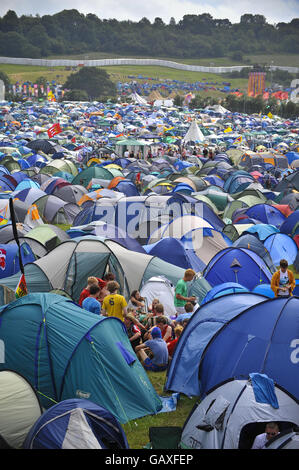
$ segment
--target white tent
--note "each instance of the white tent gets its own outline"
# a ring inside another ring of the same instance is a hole
[[[160,99],[161,100],[157,100],[154,102],[154,106],[157,107],[162,107],[160,106],[169,107],[173,107],[173,100],[169,99],[162,100]]]
[[[278,408],[274,407],[269,403],[261,403],[256,400],[255,392],[250,379],[246,380],[236,380],[231,379],[221,384],[210,392],[193,411],[185,423],[182,434],[181,441],[182,448],[210,449],[250,449],[257,434],[263,433],[267,422],[278,422],[281,432],[284,426],[289,429],[292,425],[298,426],[299,420],[299,403],[290,393],[286,392],[276,384],[273,389],[277,399]]]
[[[203,142],[205,138],[203,134],[199,128],[196,122],[197,121],[192,121],[192,122],[184,138],[183,139],[184,142],[194,141],[194,142],[198,141]]]
[[[42,409],[40,405],[39,400],[34,390],[27,380],[14,371],[5,370],[0,372],[0,437],[4,440],[6,444],[12,448],[17,449],[21,448],[30,429],[35,423],[42,413]]]
[[[132,93],[130,97],[131,97],[132,101],[134,101],[134,103],[142,105],[146,105],[148,104],[147,101],[138,94],[135,92],[133,93]]]
[[[164,307],[164,314],[167,316],[172,316],[176,314],[176,310],[174,306],[174,287],[170,281],[162,276],[155,277],[151,277],[143,286],[140,292],[141,296],[147,299],[148,306],[152,303],[153,299],[158,298]]]
[[[223,114],[231,112],[222,106],[220,105],[212,105],[214,106],[209,106],[204,109],[209,110],[213,110],[215,112]]]

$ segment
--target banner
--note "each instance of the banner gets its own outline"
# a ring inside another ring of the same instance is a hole
[[[13,203],[13,198],[10,198],[9,201],[10,216],[12,224],[14,238],[18,246],[19,259],[19,263],[21,274],[22,274],[18,284],[15,291],[16,297],[18,298],[27,294],[28,293],[25,278],[24,268],[22,258],[21,247],[20,245],[17,231],[15,215]]]
[[[59,123],[57,123],[55,124],[47,130],[47,131],[49,138],[50,138],[62,132],[62,130]]]

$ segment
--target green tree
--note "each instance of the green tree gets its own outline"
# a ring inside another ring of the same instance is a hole
[[[64,94],[63,101],[88,101],[89,98],[87,92],[83,90],[78,90],[74,89],[69,91],[68,91]]]
[[[116,95],[116,88],[115,84],[111,81],[109,76],[105,70],[95,67],[84,67],[77,72],[70,75],[64,85],[64,88],[71,90],[81,90],[85,91],[90,99],[96,99],[100,97],[111,97]]]

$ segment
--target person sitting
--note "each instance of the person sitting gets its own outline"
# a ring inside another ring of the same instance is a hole
[[[102,314],[105,316],[113,316],[118,318],[123,322],[125,317],[127,313],[126,309],[127,305],[126,299],[122,295],[118,294],[118,289],[119,291],[120,285],[115,281],[109,281],[107,285],[107,289],[110,293],[104,299],[102,305]]]
[[[154,327],[151,331],[150,335],[150,339],[139,345],[135,349],[136,352],[143,365],[144,369],[150,371],[157,372],[166,370],[168,366],[168,359],[169,359],[167,346],[165,341],[163,340],[160,328]],[[151,358],[146,354],[145,349],[148,349],[152,357]]]
[[[189,320],[192,315],[194,311],[194,307],[193,303],[189,302],[188,301],[185,305],[184,310],[185,308],[185,313],[183,313],[177,316],[175,320],[175,324],[182,324],[184,320]]]
[[[133,290],[135,291],[132,291],[128,305],[129,306],[137,310],[143,310],[145,305],[145,299],[142,297],[141,296],[139,291],[137,290]]]
[[[177,343],[181,334],[183,331],[183,327],[179,325],[177,325],[174,330],[175,335],[175,339],[171,340],[167,342],[167,346],[168,350],[169,358],[171,360]]]
[[[276,271],[273,275],[271,281],[271,287],[276,297],[283,297],[285,298],[293,295],[292,293],[296,285],[295,279],[294,275],[292,271],[288,269],[288,264],[287,260],[283,259],[280,262],[280,270]]]
[[[89,289],[89,296],[84,299],[82,303],[82,308],[96,314],[100,315],[101,313],[101,304],[97,299],[100,292],[100,287],[96,284],[92,284]]]
[[[141,332],[137,325],[135,324],[135,320],[136,320],[133,314],[134,313],[128,312],[124,319],[124,323],[126,327],[127,333],[131,343],[132,347],[135,352],[136,345],[137,347],[140,343],[141,336]]]
[[[273,422],[268,422],[270,423],[267,423],[265,428],[265,432],[256,436],[253,444],[251,448],[254,449],[265,449],[265,446],[268,441],[272,438],[279,434],[279,427],[277,423]]]
[[[158,316],[164,315],[164,306],[158,301],[158,303],[154,302],[156,300],[159,300],[155,298],[152,304],[152,311],[147,317],[147,322],[145,326],[146,329],[149,330],[154,326],[156,326],[156,321]]]

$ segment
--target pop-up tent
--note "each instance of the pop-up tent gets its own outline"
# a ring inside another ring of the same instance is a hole
[[[0,343],[5,350],[0,365],[0,370],[10,369],[22,374],[39,394],[42,405],[47,408],[63,400],[71,398],[85,398],[107,409],[122,423],[149,414],[156,414],[162,407],[161,401],[152,386],[142,366],[132,348],[123,323],[115,317],[100,317],[83,309],[64,297],[54,294],[29,294],[1,308],[0,313],[1,324],[0,331]]]
[[[0,449],[1,447],[1,437],[8,448],[21,448],[30,429],[42,414],[41,404],[37,394],[29,382],[21,375],[15,371],[9,370],[0,370]],[[5,347],[3,347],[3,338],[0,342],[0,357],[2,364],[5,357]]]
[[[67,399],[53,406],[44,412],[31,429],[24,444],[24,449],[121,449],[128,448],[127,440],[123,430],[120,424],[110,412],[104,408],[86,399]]]
[[[253,374],[245,380],[230,379],[220,384],[213,390],[195,407],[185,422],[181,438],[181,447],[185,449],[251,449],[254,439],[258,434],[263,433],[267,422],[277,422],[281,431],[293,425],[298,425],[299,419],[299,402],[289,393],[263,374]],[[259,385],[264,383],[264,388]]]

